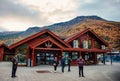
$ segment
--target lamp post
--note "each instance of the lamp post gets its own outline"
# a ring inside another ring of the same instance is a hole
[[[111,63],[112,66],[112,53],[114,50],[114,49],[113,47],[110,51]]]
[[[110,52],[111,64],[112,66],[112,50],[110,50]]]

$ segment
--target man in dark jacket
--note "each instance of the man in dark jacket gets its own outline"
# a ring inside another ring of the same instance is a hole
[[[12,77],[11,75],[12,78],[16,77],[16,73],[18,62],[17,55],[16,55],[11,59],[12,65]]]
[[[72,71],[71,70],[70,68],[72,59],[69,57],[68,58],[68,72]]]
[[[65,57],[63,57],[61,61],[62,71],[64,73],[65,61]]]
[[[77,61],[76,61],[79,67],[79,77],[81,77],[81,74],[83,78],[84,76],[83,67],[85,63],[84,59],[83,59],[81,55],[78,60],[77,58]]]

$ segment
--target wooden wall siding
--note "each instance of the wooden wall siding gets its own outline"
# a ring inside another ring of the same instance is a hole
[[[3,61],[4,51],[4,47],[0,47],[0,61]]]

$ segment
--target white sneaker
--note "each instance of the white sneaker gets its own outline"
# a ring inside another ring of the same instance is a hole
[[[56,71],[53,72],[56,73]]]

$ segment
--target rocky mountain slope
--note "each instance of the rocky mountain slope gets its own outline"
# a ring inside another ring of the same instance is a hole
[[[108,42],[111,48],[114,48],[120,50],[120,22],[109,21],[104,19],[97,16],[79,16],[71,20],[66,22],[56,23],[52,25],[48,26],[40,27],[31,27],[25,31],[19,32],[9,33],[5,32],[1,34],[0,32],[0,43],[5,43],[9,45],[23,39],[24,38],[25,38],[38,32],[44,29],[48,29],[55,33],[57,35],[63,38],[69,37],[70,36],[78,32],[85,30],[86,28],[90,28],[94,31],[101,37],[107,41],[105,42]]]

